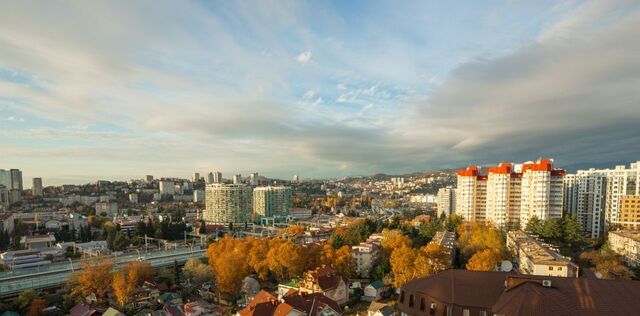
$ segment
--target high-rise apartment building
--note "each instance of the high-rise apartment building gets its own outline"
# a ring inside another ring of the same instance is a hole
[[[11,189],[22,191],[23,189],[23,184],[22,173],[23,172],[18,169],[12,169],[10,170],[12,185]]]
[[[165,180],[161,180],[160,182],[159,180],[159,193],[162,195],[168,194],[172,195],[175,194],[175,183],[172,181]]]
[[[621,204],[619,220],[616,224],[623,227],[627,229],[636,230],[640,229],[640,195],[630,195],[621,197],[620,206]]]
[[[481,174],[477,166],[471,166],[464,170],[457,171],[456,201],[455,206],[456,213],[466,220],[485,221],[490,222],[500,227],[524,227],[531,217],[536,216],[541,219],[561,217],[562,213],[563,181],[564,171],[559,169],[553,169],[551,160],[538,160],[540,161],[521,164],[503,163],[496,167],[488,167],[486,176]]]
[[[204,220],[209,223],[222,224],[243,224],[251,221],[252,197],[252,187],[241,184],[211,184],[206,186],[205,197],[205,203]]]
[[[213,184],[214,182],[214,176],[213,172],[209,172],[207,175],[206,182],[208,184]]]
[[[146,183],[150,183],[153,182],[154,178],[153,175],[145,175],[144,179]]]
[[[262,217],[289,216],[292,206],[292,189],[289,187],[279,186],[281,187],[271,186],[259,187],[253,190],[253,197],[254,221],[259,221]]]
[[[43,194],[43,190],[42,179],[38,177],[39,178],[33,178],[32,189],[32,195],[35,196],[42,196]]]
[[[444,213],[446,216],[451,215],[455,211],[456,193],[456,189],[449,186],[448,187],[439,189],[437,195],[437,214],[439,215]]]
[[[8,190],[12,188],[12,183],[11,174],[10,170],[8,170],[0,169],[0,186],[2,186],[6,189]]]
[[[258,173],[256,172],[250,174],[250,185],[254,186],[258,185]]]
[[[541,159],[534,163],[532,162],[523,163],[522,168],[521,200],[520,223],[520,227],[525,227],[530,219],[535,216],[539,219],[544,220],[562,217],[563,203],[563,193],[564,189],[563,178],[566,171],[559,169],[553,169],[551,160]]]
[[[223,183],[222,177],[222,173],[218,171],[215,171],[213,174],[213,183]]]
[[[233,184],[241,184],[242,182],[242,178],[241,174],[237,174],[235,175],[234,175],[232,180],[233,182]]]
[[[627,225],[622,217],[622,201],[627,196],[640,196],[640,161],[630,164],[629,169],[622,165],[617,166],[613,169],[596,169],[580,170],[574,175],[567,177],[564,182],[565,190],[565,212],[576,215],[583,226],[583,230],[595,238],[599,237],[611,225]]]
[[[299,183],[299,177],[298,175],[294,175],[292,179],[292,182],[295,183]]]
[[[599,238],[604,229],[604,214],[606,191],[606,175],[594,169],[588,170],[580,170],[575,174],[565,176],[564,181],[564,210],[565,214],[575,216],[581,225],[583,231],[588,234],[591,238]]]
[[[200,174],[198,172],[194,172],[193,176],[192,177],[192,182],[198,182],[200,178]]]

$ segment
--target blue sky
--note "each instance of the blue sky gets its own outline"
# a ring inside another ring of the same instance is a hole
[[[26,178],[41,176],[46,184],[79,183],[102,179],[138,178],[145,174],[188,177],[191,172],[222,171],[224,175],[257,171],[270,177],[332,177],[382,172],[398,173],[509,160],[528,160],[543,156],[554,156],[559,164],[600,163],[637,160],[638,119],[638,45],[629,39],[638,37],[640,9],[636,1],[423,1],[398,3],[394,1],[264,1],[194,2],[160,1],[97,1],[68,3],[54,2],[34,3],[14,2],[3,5],[0,21],[0,168],[21,168]]]

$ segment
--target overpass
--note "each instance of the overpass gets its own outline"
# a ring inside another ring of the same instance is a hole
[[[42,289],[58,287],[64,285],[68,280],[70,273],[81,271],[83,265],[81,261],[71,262],[57,263],[45,266],[15,270],[0,273],[0,298],[4,298],[14,296],[27,289]],[[178,248],[173,249],[114,257],[116,269],[131,261],[139,260],[141,257],[150,262],[151,266],[156,267],[171,265],[176,261],[181,264],[192,258],[200,258],[205,256],[206,250],[197,248]]]

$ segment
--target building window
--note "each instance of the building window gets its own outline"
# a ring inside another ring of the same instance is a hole
[[[451,306],[446,306],[446,316],[453,316],[453,307]]]
[[[404,303],[404,298],[405,294],[404,291],[401,291],[400,298],[400,303]]]
[[[412,308],[414,307],[415,299],[414,295],[412,294],[410,294],[409,297],[409,307]]]
[[[469,309],[463,309],[463,316],[470,316],[470,312]]]
[[[479,314],[479,316],[487,316],[487,312],[485,311],[480,311]]]
[[[558,269],[558,271],[562,271],[562,267],[558,267],[557,271]]]
[[[553,269],[552,265],[551,267],[550,265],[549,270],[552,271]]]
[[[430,303],[430,307],[429,314],[431,315],[435,315],[435,313],[437,309],[437,305],[436,303],[432,303],[431,305]]]
[[[420,297],[420,310],[421,312],[425,311],[425,300],[423,296],[421,299]]]

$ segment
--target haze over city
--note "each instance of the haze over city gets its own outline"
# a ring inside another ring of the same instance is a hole
[[[273,178],[290,179],[294,173],[304,178],[326,178],[379,173],[398,174],[504,161],[524,161],[539,157],[554,157],[559,166],[609,166],[633,162],[640,154],[638,122],[640,118],[640,3],[636,1],[589,1],[469,2],[464,5],[432,2],[351,1],[323,2],[164,2],[146,1],[36,2],[4,2],[0,14],[0,166],[22,169],[26,178],[42,177],[47,185],[90,182],[99,179],[129,179],[148,174],[187,177],[194,171],[220,170],[225,174],[258,172]]]

